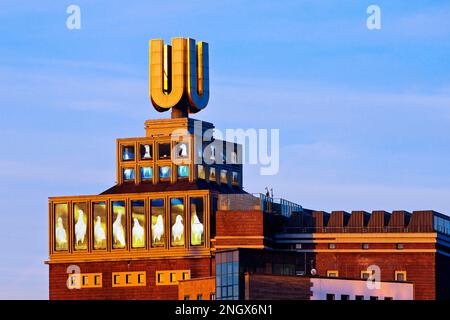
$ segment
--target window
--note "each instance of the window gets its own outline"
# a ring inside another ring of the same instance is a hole
[[[332,243],[329,243],[328,246],[329,249],[336,249],[336,244]]]
[[[164,229],[165,229],[164,225],[165,221],[164,214],[164,199],[150,199],[151,222],[151,239],[152,247],[164,246],[165,242],[164,238]]]
[[[402,281],[407,281],[406,275],[406,271],[395,271],[395,281],[404,282]]]
[[[87,250],[87,239],[88,238],[87,231],[87,227],[88,223],[87,218],[87,203],[75,203],[73,206],[73,219],[74,227],[73,231],[74,239],[73,237],[74,243],[74,250]]]
[[[326,294],[326,300],[330,301],[331,300],[335,300],[335,294]]]
[[[365,271],[361,271],[361,279],[367,280],[372,276],[372,272],[371,271],[363,270]]]
[[[239,253],[236,249],[235,251],[230,251],[218,253],[216,255],[216,292],[218,300],[235,300],[239,299],[240,294],[240,290],[239,283],[240,285],[239,268]]]
[[[211,167],[209,171],[209,180],[213,182],[217,181],[216,180],[216,169],[212,167]]]
[[[106,249],[107,241],[107,230],[106,226],[107,220],[107,208],[105,202],[97,202],[93,204],[93,217],[92,215],[93,223],[93,229],[94,241],[93,246],[94,250],[102,250]]]
[[[343,294],[342,296],[341,294],[341,300],[350,300],[350,296],[348,295]]]
[[[125,161],[133,161],[135,158],[134,146],[123,146],[122,149],[122,160]]]
[[[170,181],[170,175],[171,177],[170,170],[170,166],[162,166],[160,167],[159,168],[159,177],[161,181]]]
[[[179,166],[178,167],[178,178],[184,179],[189,178],[189,166],[185,165],[181,165]]]
[[[65,203],[62,204],[56,204],[54,207],[54,237],[55,235],[54,247],[55,251],[68,251],[68,205]]]
[[[337,277],[339,276],[339,272],[336,270],[327,270],[327,277]]]
[[[114,249],[126,248],[126,232],[127,228],[126,224],[125,203],[124,201],[113,201],[112,204],[112,219],[113,243],[112,245]]]
[[[404,248],[404,244],[402,243],[397,243],[396,245],[396,249],[399,250],[405,249]]]
[[[191,231],[190,229],[191,237],[191,245],[195,246],[196,245],[204,245],[204,214],[203,197],[196,197],[194,198],[190,198],[190,223]]]
[[[376,296],[370,296],[370,300],[378,300],[378,297]]]
[[[228,177],[227,170],[221,170],[220,173],[220,182],[223,184],[228,184]]]
[[[145,233],[146,225],[144,207],[144,200],[131,200],[132,220],[132,248],[144,248],[146,243],[146,231]]]
[[[137,271],[133,272],[113,272],[112,275],[112,279],[113,281],[112,286],[115,287],[127,287],[142,286],[146,286],[146,272],[144,271]]]
[[[141,167],[140,170],[140,175],[141,181],[148,181],[152,180],[153,176],[153,168],[151,167]]]
[[[234,186],[238,186],[239,184],[239,177],[237,172],[232,172],[232,185]]]
[[[69,287],[71,289],[96,288],[101,288],[102,286],[102,274],[100,273],[72,273],[68,275],[68,279]]]
[[[134,168],[124,168],[123,171],[123,180],[126,182],[133,181],[135,176],[134,173]]]
[[[203,300],[203,298],[202,294],[198,294],[197,296],[197,300]]]
[[[210,293],[210,300],[216,300],[216,296],[215,293]]]
[[[302,243],[298,243],[296,244],[295,245],[295,249],[302,249]]]
[[[140,159],[143,160],[152,160],[153,158],[153,148],[152,144],[141,144],[140,147]]]
[[[391,297],[385,297],[384,300],[393,300],[393,298]]]
[[[185,295],[187,296],[184,296],[184,300],[190,300],[190,296],[189,295]]]
[[[164,271],[156,271],[156,285],[176,285],[178,284],[178,280],[189,280],[190,278],[190,270],[166,270]]]
[[[197,168],[197,175],[199,179],[203,179],[204,180],[206,179],[206,175],[205,168],[203,165],[198,165]]]
[[[161,160],[166,159],[170,159],[171,157],[171,150],[170,143],[161,143],[158,145],[159,149],[159,159]]]
[[[364,296],[362,295],[356,295],[355,298],[355,300],[364,300]]]
[[[171,233],[171,246],[184,246],[185,242],[184,241],[184,198],[172,198],[170,201],[170,205],[171,211],[170,210]]]
[[[367,243],[363,243],[362,245],[362,249],[366,250],[369,249],[369,244]]]

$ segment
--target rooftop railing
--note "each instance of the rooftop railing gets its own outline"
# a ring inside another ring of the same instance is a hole
[[[425,226],[403,227],[387,226],[381,227],[377,226],[373,227],[332,227],[334,226],[326,227],[288,227],[290,226],[284,228],[284,232],[289,234],[300,233],[418,233],[422,233],[436,232],[432,226]]]
[[[303,209],[301,205],[289,201],[281,198],[272,198],[260,193],[255,193],[251,194],[223,194],[219,196],[218,206],[219,210],[227,210],[234,211],[238,210],[243,211],[260,210],[266,213],[271,213],[280,214],[287,217],[291,216],[292,212],[297,211],[302,211]]]

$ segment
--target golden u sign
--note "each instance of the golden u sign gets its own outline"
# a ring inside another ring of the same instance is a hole
[[[188,38],[172,38],[172,46],[164,44],[162,39],[150,40],[150,71],[150,98],[155,109],[162,113],[172,108],[172,117],[186,117],[188,113],[195,113],[205,108],[209,99],[209,69],[208,44],[205,42],[200,42],[196,45],[195,40]]]

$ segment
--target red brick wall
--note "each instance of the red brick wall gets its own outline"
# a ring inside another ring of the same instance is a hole
[[[157,270],[191,270],[191,278],[204,277],[212,276],[214,271],[214,263],[208,258],[189,258],[187,259],[171,259],[149,260],[132,261],[129,265],[127,261],[107,262],[97,262],[81,263],[77,264],[80,268],[82,273],[102,273],[102,288],[68,289],[66,285],[67,275],[66,271],[68,266],[73,264],[50,264],[49,268],[49,296],[51,300],[60,299],[126,299],[130,300],[135,299],[159,299],[178,300],[178,285],[173,285],[155,286],[155,275]],[[112,272],[124,272],[126,271],[146,271],[147,280],[146,278],[147,285],[142,287],[112,288]]]
[[[407,271],[407,281],[414,282],[415,299],[435,299],[436,295],[435,274],[435,253],[373,253],[369,252],[365,253],[352,253],[338,252],[334,253],[326,252],[321,252],[316,254],[316,268],[319,275],[326,276],[327,270],[339,270],[339,277],[350,278],[361,278],[361,270],[365,270],[370,265],[378,265],[381,270],[381,281],[394,281],[395,271]]]

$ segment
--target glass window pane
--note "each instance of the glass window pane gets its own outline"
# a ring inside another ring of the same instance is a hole
[[[214,181],[215,183],[216,179],[216,172],[215,168],[211,167],[209,171],[210,171],[209,175],[209,179],[210,181]]]
[[[126,222],[125,205],[125,201],[113,201],[112,204],[113,216],[112,220],[113,222],[112,226],[113,236],[113,248],[117,249],[118,248],[125,248],[126,244]]]
[[[153,148],[152,144],[141,144],[140,147],[140,156],[141,160],[149,160],[153,159]]]
[[[239,185],[238,174],[237,172],[232,172],[232,185],[237,186]]]
[[[232,297],[233,295],[233,287],[232,286],[228,286],[228,297]]]
[[[134,173],[134,168],[124,168],[123,171],[123,180],[126,181],[133,181],[135,176]]]
[[[220,181],[222,184],[226,184],[228,183],[227,170],[221,170],[220,173]]]
[[[152,167],[141,167],[140,169],[140,173],[141,181],[145,181],[152,180],[153,175],[153,171]]]
[[[132,212],[132,248],[145,248],[145,243],[146,236],[145,227],[146,225],[144,207],[144,201],[140,200],[134,200],[131,202]]]
[[[227,287],[225,286],[224,288],[223,286],[221,292],[222,298],[223,299],[227,297]]]
[[[221,264],[216,263],[216,275],[219,275],[221,272]]]
[[[183,198],[174,198],[170,200],[171,212],[171,246],[184,246],[184,202]]]
[[[171,157],[171,152],[170,143],[162,143],[158,145],[159,149],[159,159],[170,159]]]
[[[185,165],[180,165],[182,166],[178,166],[178,178],[188,178],[189,176],[189,166]]]
[[[206,179],[206,175],[205,168],[203,165],[198,165],[197,167],[198,171],[198,175],[197,173],[199,179],[203,179],[204,180]]]
[[[161,180],[170,180],[170,166],[163,166],[159,167],[159,176]]]
[[[56,204],[54,207],[55,241],[55,251],[64,251],[68,250],[68,205],[64,203],[65,204]]]
[[[165,228],[164,225],[165,221],[164,214],[164,199],[152,199],[150,203],[151,205],[151,227],[152,247],[163,246],[165,245],[164,236],[164,232]]]
[[[106,225],[107,221],[106,203],[104,202],[93,203],[93,218],[94,224],[93,228],[94,228],[93,232],[94,236],[94,249],[106,249],[107,233]]]
[[[122,160],[125,161],[133,161],[135,158],[134,146],[123,146],[122,149]]]
[[[233,264],[233,273],[237,273],[239,272],[238,267],[239,269],[239,263],[236,261],[234,261]]]
[[[190,198],[190,206],[191,228],[191,245],[204,245],[204,224],[203,197],[196,197],[194,198]]]
[[[75,203],[73,207],[74,234],[74,250],[86,250],[87,248],[87,203]]]

